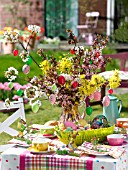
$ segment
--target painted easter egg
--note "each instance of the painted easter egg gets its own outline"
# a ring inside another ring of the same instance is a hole
[[[89,98],[91,100],[95,99],[94,98],[94,93],[90,95]]]
[[[74,89],[78,87],[78,82],[77,81],[73,81],[72,84],[72,86]]]
[[[56,84],[53,84],[51,88],[53,89],[51,90],[55,92],[57,89],[57,88]]]
[[[17,89],[17,94],[18,96],[22,96],[23,92],[23,90],[19,89],[18,91]]]
[[[53,94],[52,93],[49,97],[49,102],[50,100],[51,104],[54,104],[56,101],[56,96]]]
[[[24,74],[28,74],[30,71],[30,66],[26,64],[22,67],[22,70]]]
[[[95,92],[94,93],[94,98],[97,102],[98,101],[101,99],[101,92],[97,91]]]
[[[107,118],[103,115],[99,115],[97,116],[93,119],[91,123],[91,127],[92,129],[96,129],[108,127],[108,123]]]
[[[77,128],[76,124],[70,121],[66,121],[65,120],[64,125],[66,128],[69,127],[70,127],[74,130],[78,129]]]
[[[58,82],[62,85],[66,84],[65,83],[65,77],[61,75],[58,77]]]
[[[13,54],[15,56],[19,55],[18,54],[18,50],[16,49],[14,49]]]
[[[88,124],[87,123],[84,119],[79,119],[78,122],[80,125],[80,126],[84,126]]]
[[[37,113],[39,109],[39,107],[38,103],[34,103],[32,106],[32,111],[35,113]]]
[[[86,108],[86,114],[90,116],[91,115],[93,111],[92,106],[91,108],[90,106]]]
[[[11,81],[8,85],[8,87],[12,89],[14,86],[14,85]]]
[[[103,106],[108,107],[110,103],[110,98],[108,96],[104,96],[103,101],[102,102]]]
[[[75,51],[73,47],[70,51],[71,54],[75,54]]]
[[[29,65],[32,63],[32,59],[29,55],[27,58],[28,58],[28,61],[25,63]]]
[[[111,87],[108,91],[109,94],[113,94],[113,89]]]

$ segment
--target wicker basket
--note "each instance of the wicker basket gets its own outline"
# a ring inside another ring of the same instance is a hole
[[[81,130],[79,131],[77,136],[75,140],[74,141],[77,146],[81,145],[84,141],[90,142],[92,138],[97,137],[95,138],[99,139],[99,142],[105,141],[107,136],[107,135],[112,134],[113,134],[114,130],[114,126],[115,128],[114,124],[113,126],[106,128],[95,129],[87,130]],[[69,130],[68,132],[62,131],[57,127],[58,128],[55,128],[57,136],[58,136],[59,140],[63,142],[64,144],[68,145],[72,136],[72,134]]]

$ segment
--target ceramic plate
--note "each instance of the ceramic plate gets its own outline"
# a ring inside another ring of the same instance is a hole
[[[108,142],[105,142],[103,146],[106,147],[104,146],[109,147],[118,147],[122,148],[128,146],[128,141],[126,140],[125,139],[122,145],[114,146],[109,145]]]
[[[128,145],[128,141],[126,141],[124,140],[123,144],[119,146],[115,146],[117,147],[121,147],[122,148],[127,146]]]
[[[51,139],[57,137],[56,135],[50,135],[46,136],[48,135],[43,135],[43,137]]]
[[[53,150],[49,151],[48,150],[46,151],[36,151],[31,147],[30,147],[27,149],[31,152],[29,153],[38,154],[51,154],[55,152],[56,151],[51,151]]]

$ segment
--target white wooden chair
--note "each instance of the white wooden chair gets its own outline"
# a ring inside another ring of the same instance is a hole
[[[16,136],[18,135],[18,131],[10,127],[10,125],[14,122],[19,118],[24,119],[22,120],[26,121],[24,108],[23,99],[21,98],[19,98],[18,101],[15,101],[11,102],[11,104],[8,110],[8,111],[12,109],[14,109],[12,110],[16,109],[18,110],[14,111],[14,113],[3,122],[0,122],[0,135],[3,131],[4,132],[12,136]],[[3,111],[7,110],[7,107],[6,107],[4,102],[0,102],[0,111],[5,110]]]
[[[99,12],[88,12],[84,15],[86,15],[86,20],[84,25],[78,25],[77,27],[79,31],[80,29],[80,35],[78,37],[79,41],[81,39],[79,38],[84,38],[84,40],[87,36],[91,36],[92,35],[93,37],[93,34],[97,26],[99,16]]]

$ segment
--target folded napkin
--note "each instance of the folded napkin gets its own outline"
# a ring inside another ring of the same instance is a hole
[[[116,159],[117,159],[121,156],[122,156],[123,153],[126,152],[125,149],[120,148],[116,147],[111,147],[110,152],[109,150],[109,155]]]
[[[88,142],[84,142],[81,146],[78,147],[78,149],[83,150],[85,153],[94,155],[98,155],[98,153],[103,155],[107,155],[107,154],[111,156],[116,159],[118,159],[125,151],[126,150],[117,146],[102,145],[97,145],[97,149],[100,149],[100,152],[96,151],[98,150],[93,150],[93,144]]]

